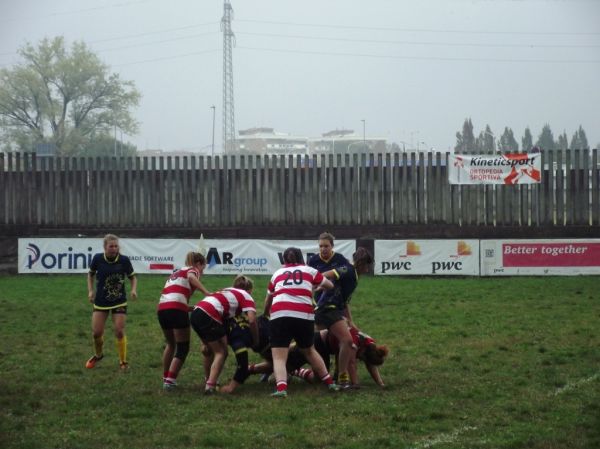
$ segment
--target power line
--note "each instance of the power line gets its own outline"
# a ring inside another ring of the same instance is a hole
[[[188,39],[192,39],[208,35],[217,35],[219,32],[209,32],[203,33],[193,35],[174,38],[159,40],[150,42],[146,42],[137,44],[133,44],[125,46],[109,48],[107,49],[100,49],[96,51],[100,53],[111,51],[121,50],[125,49],[142,47],[170,42],[183,40]]]
[[[150,35],[159,34],[176,31],[180,31],[195,28],[211,25],[217,25],[221,22],[217,21],[209,22],[191,25],[186,26],[182,27],[172,28],[162,30],[122,36],[91,41],[90,43],[99,43],[117,40],[121,40],[146,36]]]
[[[108,9],[109,8],[117,8],[126,7],[132,5],[146,3],[151,2],[156,0],[137,0],[131,1],[118,3],[110,5],[98,6],[90,8],[75,10],[56,12],[48,14],[36,16],[28,16],[15,18],[5,19],[0,20],[0,23],[4,23],[13,22],[33,20],[45,19],[58,16],[70,15]]]
[[[326,52],[291,50],[237,46],[238,50],[239,49],[270,52],[306,54],[316,55],[349,57],[363,57],[385,59],[414,60],[431,61],[449,61],[454,62],[458,61],[465,62],[499,62],[522,63],[539,63],[562,64],[580,63],[583,64],[599,64],[600,60],[561,60],[539,59],[520,59],[498,58],[474,58],[421,56],[406,56],[384,55],[361,53],[348,53]]]
[[[561,44],[556,45],[554,44],[495,44],[463,43],[454,43],[434,41],[414,41],[382,40],[360,39],[315,36],[264,33],[240,32],[236,34],[245,35],[271,37],[277,37],[315,40],[338,41],[343,42],[366,43],[411,45],[430,46],[471,47],[496,48],[600,48],[600,45],[590,44],[577,45]]]
[[[217,25],[221,22],[208,22],[181,27],[165,29],[161,30],[148,32],[101,39],[88,42],[90,44],[102,43],[106,42],[124,40],[147,36],[166,33],[175,31],[179,31],[211,25]],[[154,43],[160,43],[175,40],[185,39],[189,36],[184,36],[185,37],[172,38],[161,41],[154,41]],[[193,35],[188,37],[189,38],[218,33],[218,31],[210,32]],[[0,56],[12,56],[17,55],[17,52],[2,52]],[[134,47],[135,45],[122,47],[115,48],[115,49],[128,48]],[[150,44],[138,44],[141,46]],[[114,49],[108,50],[101,50],[104,51],[109,51]]]
[[[113,67],[120,67],[134,65],[167,60],[183,58],[193,56],[210,53],[221,52],[221,48],[216,50],[210,50],[194,52],[178,55],[163,57],[155,58],[147,60],[136,61],[119,64],[112,64]]]
[[[511,35],[545,35],[590,36],[600,36],[600,32],[574,32],[552,31],[547,32],[543,31],[503,31],[481,30],[467,30],[445,29],[409,28],[377,27],[326,24],[317,24],[256,20],[241,19],[237,22],[259,23],[275,25],[306,27],[349,29],[376,31],[417,32],[440,33],[471,34],[488,34]]]

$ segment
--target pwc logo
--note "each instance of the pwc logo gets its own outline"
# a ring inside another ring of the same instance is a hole
[[[381,273],[384,274],[389,271],[396,272],[408,272],[412,271],[413,267],[413,261],[409,260],[401,260],[405,258],[417,256],[421,256],[422,254],[420,246],[414,241],[407,241],[404,251],[403,250],[399,256],[400,261],[381,261]]]
[[[420,245],[413,241],[407,241],[406,243],[405,250],[402,252],[405,254],[401,254],[398,256],[402,258],[406,257],[413,256],[418,256],[422,255]]]
[[[464,241],[458,241],[457,244],[457,256],[465,256],[472,255],[472,249],[469,244],[468,244]]]

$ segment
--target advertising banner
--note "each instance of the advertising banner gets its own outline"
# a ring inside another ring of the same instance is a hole
[[[375,245],[375,262],[374,271],[376,275],[462,275],[479,276],[479,240],[376,240]]]
[[[567,275],[600,274],[600,239],[583,240],[575,239],[562,239],[560,240],[481,240],[481,247],[482,261],[481,265],[482,275],[489,276],[516,275]]]
[[[522,154],[515,153],[499,155],[461,155],[449,154],[448,171],[449,184],[502,184],[506,185],[525,184],[535,184],[541,182],[541,153]]]
[[[174,269],[183,265],[187,251],[199,251],[206,255],[207,261],[206,274],[235,274],[239,273],[269,275],[282,266],[282,252],[289,246],[295,246],[301,249],[306,259],[318,251],[317,240],[255,240],[219,239],[134,239],[120,238],[121,253],[130,257],[136,273],[170,273]],[[104,252],[102,239],[76,238],[36,238],[19,238],[18,243],[18,273],[86,273],[94,253]],[[336,240],[335,250],[350,259],[356,248],[356,242],[352,240]]]

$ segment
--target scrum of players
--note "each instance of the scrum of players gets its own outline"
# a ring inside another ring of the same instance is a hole
[[[364,247],[358,247],[350,262],[342,254],[334,252],[334,237],[326,232],[319,235],[319,253],[312,256],[305,265],[300,249],[291,247],[283,252],[283,266],[273,274],[268,284],[263,313],[257,313],[252,280],[244,275],[236,276],[231,286],[212,293],[200,282],[207,261],[200,252],[188,252],[184,266],[174,271],[166,281],[159,300],[157,311],[158,320],[166,341],[163,357],[163,390],[170,391],[177,390],[177,378],[189,353],[192,328],[201,340],[205,381],[204,393],[208,395],[219,393],[227,394],[238,390],[251,375],[261,375],[262,382],[272,377],[275,387],[272,397],[286,397],[290,378],[295,377],[311,383],[321,383],[330,391],[341,391],[359,388],[358,365],[362,362],[373,381],[380,387],[386,387],[379,371],[388,354],[388,347],[380,345],[354,323],[350,307],[350,299],[358,284],[359,276],[370,271],[373,261],[372,255]],[[232,379],[224,385],[217,387],[229,352],[230,347],[235,357],[236,368]],[[190,298],[196,289],[206,295],[194,305],[190,305]],[[93,364],[87,363],[85,367],[92,368],[102,357],[102,351],[96,348]],[[261,363],[249,363],[250,350],[260,355]]]

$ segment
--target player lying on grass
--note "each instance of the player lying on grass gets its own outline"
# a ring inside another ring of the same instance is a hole
[[[350,328],[353,344],[349,365],[349,375],[352,389],[360,387],[357,365],[357,360],[364,362],[366,369],[378,386],[386,387],[379,371],[379,367],[384,363],[389,351],[386,345],[378,345],[373,338],[355,328]],[[331,363],[331,356],[338,357],[339,353],[339,341],[325,329],[314,333],[314,346],[323,359],[329,371]],[[313,371],[307,368],[302,368],[307,362],[296,346],[291,344],[287,366],[288,372],[309,382],[315,382],[315,377]],[[272,370],[272,363],[267,358],[263,363],[249,365],[250,374],[270,374]]]

